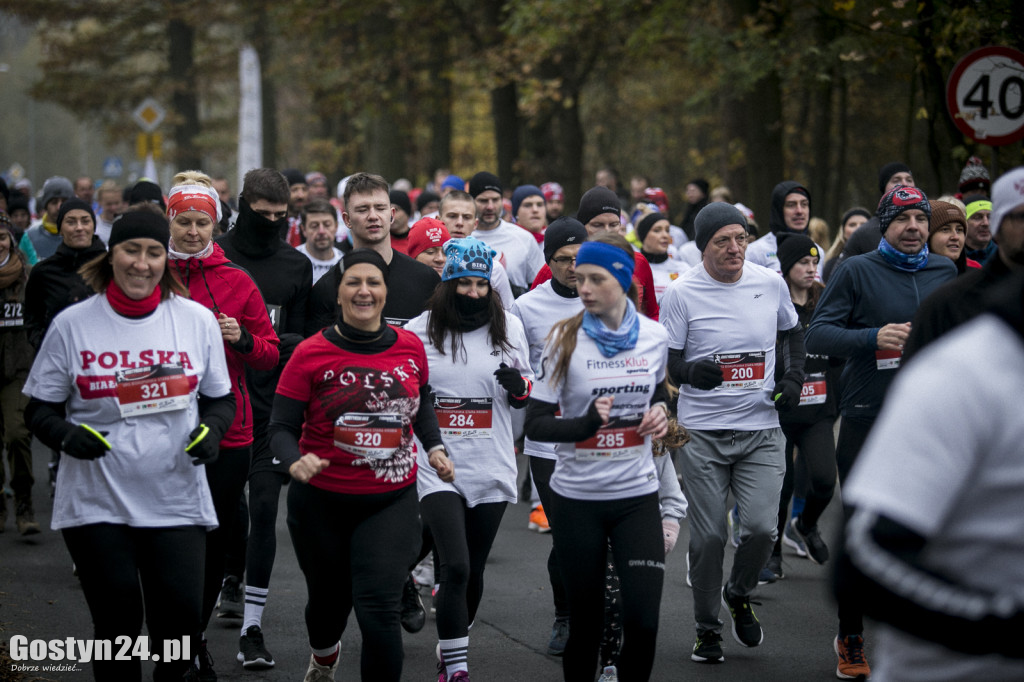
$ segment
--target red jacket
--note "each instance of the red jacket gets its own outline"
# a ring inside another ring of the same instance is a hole
[[[660,312],[655,293],[653,281],[653,274],[648,261],[639,251],[634,251],[635,268],[632,280],[637,287],[640,306],[639,312],[658,322]],[[546,263],[540,270],[531,285],[532,289],[551,279],[552,275],[549,267]]]
[[[245,365],[257,370],[272,370],[279,362],[278,338],[272,327],[263,298],[249,274],[243,269],[228,260],[221,246],[214,242],[212,254],[205,258],[173,259],[169,261],[189,291],[192,298],[217,314],[222,313],[236,320],[252,337],[252,349],[243,354],[224,341],[226,359],[236,403],[236,413],[234,421],[220,443],[222,448],[241,448],[253,443],[252,414],[245,377]]]

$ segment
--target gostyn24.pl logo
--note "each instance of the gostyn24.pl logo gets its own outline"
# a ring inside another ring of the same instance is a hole
[[[16,663],[12,665],[12,671],[26,672],[65,671],[78,670],[77,664],[95,661],[123,661],[134,660],[171,661],[192,660],[190,637],[163,640],[159,651],[151,651],[149,637],[144,635],[136,637],[122,636],[109,640],[67,638],[46,640],[40,639],[29,640],[25,635],[11,636],[9,647],[11,659]]]

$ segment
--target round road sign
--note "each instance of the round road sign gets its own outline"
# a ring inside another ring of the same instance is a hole
[[[1024,53],[1008,47],[993,46],[976,49],[965,56],[954,67],[947,84],[947,105],[955,124],[964,134],[978,142],[993,146],[1007,145],[1024,137]]]

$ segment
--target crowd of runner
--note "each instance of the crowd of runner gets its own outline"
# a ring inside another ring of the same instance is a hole
[[[817,564],[835,564],[835,676],[846,679],[1021,679],[1024,653],[1016,640],[1024,621],[1024,521],[1016,508],[1024,477],[1021,420],[1012,412],[1024,372],[1024,166],[991,181],[982,161],[971,158],[950,194],[929,198],[902,162],[880,168],[875,206],[845,211],[834,238],[803,183],[783,180],[773,188],[765,230],[729,190],[696,178],[686,186],[686,208],[673,214],[664,191],[639,174],[624,189],[611,168],[571,207],[557,181],[509,188],[492,172],[462,178],[441,170],[424,189],[361,171],[330,187],[323,173],[250,169],[236,197],[224,179],[184,170],[165,189],[146,179],[127,187],[51,176],[35,194],[29,182],[0,183],[0,351],[3,446],[0,534],[8,531],[8,497],[13,497],[14,532],[40,534],[33,503],[32,436],[48,447],[53,519],[70,552],[99,639],[139,635],[144,621],[154,642],[192,637],[196,659],[156,663],[155,680],[217,680],[204,635],[212,617],[238,621],[238,664],[252,672],[276,666],[262,621],[270,599],[280,492],[287,486],[287,526],[307,588],[308,682],[334,680],[345,624],[353,611],[362,636],[361,679],[401,679],[402,634],[426,627],[425,595],[436,612],[438,682],[470,680],[472,627],[483,597],[486,561],[509,503],[530,500],[529,528],[553,536],[547,565],[552,597],[547,654],[561,657],[566,681],[649,680],[656,652],[666,557],[688,523],[687,577],[694,599],[693,663],[725,662],[724,631],[740,647],[757,647],[765,636],[750,599],[756,587],[784,579],[782,545]],[[826,507],[841,492],[845,543],[829,548],[818,525]],[[93,663],[97,680],[140,680],[140,661]],[[880,622],[871,666],[864,649],[864,616]],[[737,548],[728,576],[722,569],[728,542]]]

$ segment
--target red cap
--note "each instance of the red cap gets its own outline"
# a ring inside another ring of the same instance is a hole
[[[408,244],[408,256],[414,258],[429,248],[442,245],[450,239],[450,235],[443,222],[435,218],[426,217],[417,221],[409,231]]]

